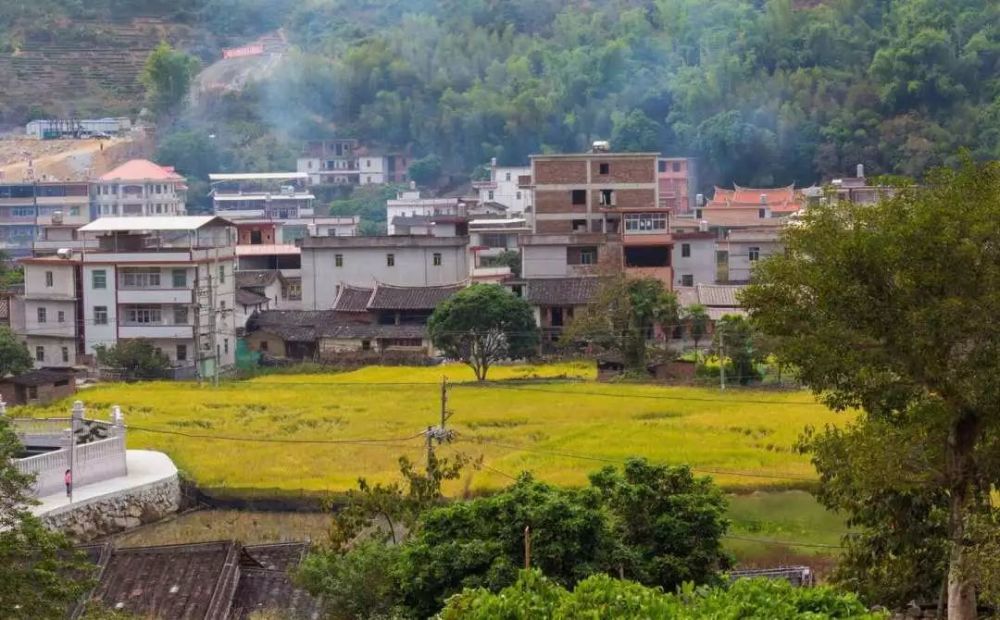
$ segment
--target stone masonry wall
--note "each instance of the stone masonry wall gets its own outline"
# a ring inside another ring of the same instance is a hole
[[[47,527],[62,531],[78,542],[85,542],[159,520],[179,510],[181,502],[181,491],[179,478],[175,475],[170,478],[143,486],[87,501],[78,502],[45,514],[41,518]]]

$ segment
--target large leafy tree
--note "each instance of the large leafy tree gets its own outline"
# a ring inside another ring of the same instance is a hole
[[[147,99],[154,112],[161,114],[173,111],[182,103],[189,93],[191,84],[199,66],[197,59],[181,51],[176,50],[165,42],[161,42],[151,53],[147,59],[140,79],[147,92]]]
[[[0,377],[12,374],[16,375],[25,372],[33,367],[33,361],[29,352],[25,346],[9,328],[0,326]]]
[[[1000,326],[994,318],[1000,313],[1000,165],[965,162],[959,168],[936,170],[924,187],[903,188],[892,198],[874,206],[831,204],[810,208],[799,225],[785,232],[786,252],[763,261],[743,299],[755,322],[764,332],[778,336],[778,354],[800,369],[800,378],[834,408],[859,407],[863,414],[854,432],[862,436],[880,431],[886,423],[910,430],[917,451],[888,470],[875,468],[867,483],[872,492],[918,489],[929,498],[940,492],[947,496],[948,567],[948,611],[951,619],[976,617],[976,566],[969,560],[967,522],[988,507],[989,491],[998,474],[990,450],[1000,419]],[[832,463],[817,453],[824,482],[837,476],[850,462]]]
[[[14,620],[27,620],[64,617],[68,609],[79,602],[92,584],[90,577],[94,569],[81,554],[75,552],[69,540],[60,533],[47,530],[40,521],[28,511],[28,507],[34,500],[29,493],[31,478],[19,472],[11,461],[21,453],[21,446],[8,421],[4,416],[0,416],[0,606],[4,617]]]
[[[169,358],[161,351],[157,349],[151,341],[143,339],[122,340],[110,347],[100,346],[94,348],[99,365],[119,373],[122,379],[129,381],[164,378],[166,372],[170,366]]]
[[[538,332],[532,309],[527,302],[499,285],[483,284],[473,284],[440,303],[435,309],[428,322],[428,330],[434,344],[448,356],[462,361],[472,368],[478,380],[485,380],[490,366],[503,359],[516,359],[531,355],[538,343]]]
[[[628,370],[645,372],[648,355],[648,341],[655,337],[657,329],[669,331],[679,320],[679,306],[675,295],[667,290],[662,281],[652,278],[631,278],[620,273],[604,278],[596,295],[585,311],[576,317],[564,332],[563,339],[566,343],[587,342],[621,357]]]

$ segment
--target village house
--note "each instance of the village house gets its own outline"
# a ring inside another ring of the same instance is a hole
[[[239,218],[243,217],[277,221],[293,220],[313,216],[315,196],[306,189],[308,174],[301,172],[273,172],[269,173],[237,173],[227,174],[217,173],[209,175],[214,212],[218,215]]]
[[[170,359],[176,377],[210,376],[217,367],[228,368],[234,364],[235,346],[234,304],[236,285],[235,229],[229,221],[213,216],[173,216],[169,217],[145,217],[103,218],[80,228],[85,240],[84,251],[73,258],[80,263],[85,352],[92,355],[98,346],[113,346],[120,340],[138,338],[148,339]]]
[[[358,141],[354,139],[338,139],[336,140],[323,140],[306,142],[297,160],[296,168],[299,173],[307,173],[310,185],[324,184],[345,185],[360,185],[360,171],[358,167],[358,160],[355,152],[358,148]]]
[[[447,285],[467,280],[470,276],[468,237],[388,236],[368,237],[328,237],[308,236],[301,241],[302,281],[302,308],[310,310],[320,310],[332,308],[342,285],[368,287],[377,282],[391,285],[415,287]]]
[[[670,210],[671,214],[675,216],[691,213],[695,206],[697,181],[695,160],[691,158],[672,157],[668,158],[660,158],[657,163],[658,169],[657,177],[659,188],[659,196],[660,206]]]
[[[37,369],[20,374],[0,378],[0,398],[7,405],[42,405],[71,396],[76,392],[76,384],[73,372],[68,369]]]
[[[519,179],[524,176],[528,176],[532,173],[530,166],[507,167],[498,167],[496,158],[492,158],[489,167],[490,179],[472,182],[472,188],[477,191],[478,204],[484,205],[491,203],[502,205],[511,218],[522,218],[531,213],[531,192],[520,187]]]
[[[176,173],[173,167],[161,166],[145,159],[136,159],[125,163],[98,178],[93,187],[94,218],[112,216],[180,216],[186,213],[185,202],[188,189],[184,177]]]
[[[20,319],[11,328],[27,348],[33,359],[36,368],[66,368],[76,366],[79,362],[78,357],[84,352],[83,341],[85,325],[79,312],[80,300],[78,288],[80,263],[69,254],[23,259],[19,262],[24,268],[24,290],[18,315]]]
[[[388,200],[386,205],[387,231],[389,235],[423,235],[446,236],[462,236],[467,234],[468,214],[466,204],[458,198],[422,198],[419,190],[409,189],[398,193],[396,198]]]
[[[722,284],[729,283],[733,284],[746,283],[751,280],[752,270],[757,262],[783,250],[780,227],[730,230],[725,238],[717,240],[717,267],[716,282]]]
[[[54,254],[59,248],[78,248],[76,230],[91,220],[90,197],[90,185],[86,182],[63,182],[44,179],[38,182],[0,183],[0,249],[13,258],[45,254]]]
[[[673,238],[675,243],[672,253],[672,261],[674,272],[674,287],[690,287],[700,283],[711,284],[716,282],[716,244],[717,234],[708,230],[707,222],[703,230],[684,232],[673,232]]]

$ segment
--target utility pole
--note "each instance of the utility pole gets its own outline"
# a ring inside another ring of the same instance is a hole
[[[525,570],[530,569],[531,565],[531,530],[530,525],[524,527],[524,543],[525,565]]]
[[[447,377],[443,375],[441,385],[441,410],[440,412],[441,422],[440,426],[443,433],[446,427],[446,422],[448,417],[447,412]]]
[[[433,458],[433,442],[435,434],[432,426],[428,426],[426,432],[427,461],[428,476],[430,472],[431,464]]]
[[[725,365],[724,338],[724,335],[721,331],[719,334],[719,351],[720,373],[720,388],[723,392],[726,388]]]
[[[209,310],[209,331],[211,347],[214,362],[213,365],[213,377],[212,375],[213,386],[217,387],[219,380],[219,365],[220,359],[217,338],[216,299],[213,279],[213,275],[210,270],[207,278],[208,286]]]

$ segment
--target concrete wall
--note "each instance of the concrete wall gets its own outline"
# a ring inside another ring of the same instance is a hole
[[[121,491],[91,500],[78,502],[52,510],[41,517],[44,524],[51,529],[64,532],[78,542],[85,542],[134,528],[144,524],[155,522],[179,510],[181,503],[181,491],[179,479],[176,473],[170,478],[134,488]]]
[[[750,248],[758,248],[758,255],[760,260],[781,251],[782,244],[771,241],[741,241],[737,242],[727,241],[718,243],[718,250],[728,250],[729,282],[746,282],[750,280],[752,270],[754,262],[750,260]]]
[[[387,245],[382,247],[336,247],[312,248],[302,247],[302,308],[308,310],[332,309],[340,285],[371,287],[376,280],[383,283],[404,286],[426,286],[450,284],[466,280],[469,276],[469,268],[467,246],[433,246],[403,247]],[[441,253],[442,265],[433,265],[434,253]],[[394,254],[394,267],[387,266],[387,254]],[[342,257],[342,266],[336,266],[336,257],[339,253]]]
[[[279,336],[265,331],[256,331],[244,337],[247,345],[251,350],[265,353],[270,356],[275,357],[286,357],[285,343]]]
[[[684,275],[692,276],[692,285],[700,283],[709,284],[715,283],[716,276],[715,261],[715,237],[680,238],[675,239],[672,254],[672,259],[674,271],[674,286],[684,286]],[[683,257],[683,244],[688,244],[691,256]]]

